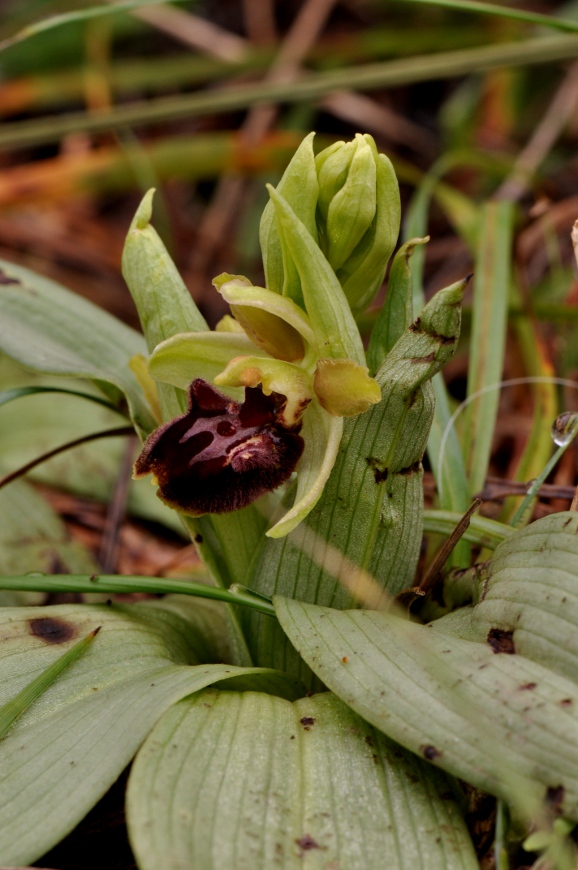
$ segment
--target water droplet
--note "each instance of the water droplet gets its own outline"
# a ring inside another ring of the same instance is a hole
[[[578,418],[578,414],[573,412],[564,412],[557,417],[552,426],[551,434],[554,442],[558,447],[567,446],[571,441],[577,432]]]

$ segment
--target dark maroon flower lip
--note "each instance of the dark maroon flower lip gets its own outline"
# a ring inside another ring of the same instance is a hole
[[[290,430],[278,421],[287,397],[276,393],[266,396],[259,387],[245,389],[244,403],[234,402],[201,378],[191,382],[188,393],[188,411],[158,428],[148,437],[134,466],[135,479],[154,473],[159,486],[158,495],[167,504],[188,515],[197,516],[207,513],[225,513],[245,507],[267,492],[272,491],[289,479],[303,451],[304,443],[299,433],[300,424]]]

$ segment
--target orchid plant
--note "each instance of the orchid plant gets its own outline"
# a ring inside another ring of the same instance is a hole
[[[147,367],[152,378],[188,391],[188,413],[160,427],[149,438],[134,468],[137,476],[153,473],[159,482],[159,495],[167,504],[192,516],[236,510],[285,482],[297,471],[294,505],[266,532],[271,538],[286,535],[308,514],[319,498],[335,462],[343,430],[343,418],[359,415],[382,398],[378,384],[368,373],[362,341],[354,317],[372,301],[383,280],[399,231],[400,208],[397,182],[389,159],[378,152],[372,137],[359,135],[350,143],[336,143],[314,157],[312,133],[304,139],[276,190],[269,185],[271,200],[262,217],[260,231],[267,287],[254,287],[246,277],[222,274],[212,283],[232,310],[213,331],[178,332],[153,347]],[[138,283],[143,229],[149,225],[152,191],[140,206],[128,237],[124,263],[129,288]],[[240,387],[248,389],[243,406],[236,403]],[[230,391],[228,398],[208,386],[207,381]]]
[[[153,192],[144,197],[128,233],[122,268],[141,320],[144,337],[78,296],[22,267],[0,264],[0,351],[30,382],[3,391],[0,404],[47,391],[126,424],[95,435],[136,432],[141,442],[133,477],[151,476],[161,498],[146,502],[147,515],[178,516],[205,564],[202,580],[100,574],[90,555],[66,554],[66,573],[52,574],[41,558],[0,575],[0,595],[82,591],[87,603],[40,606],[31,598],[2,599],[0,626],[0,863],[13,866],[37,861],[80,821],[132,761],[126,800],[129,837],[140,870],[300,867],[362,870],[476,870],[479,865],[465,822],[462,780],[495,796],[536,828],[527,843],[571,867],[573,847],[566,837],[578,815],[576,606],[561,618],[552,600],[573,601],[578,523],[575,512],[551,515],[520,531],[486,519],[469,538],[497,553],[467,575],[468,606],[454,610],[429,598],[436,619],[426,625],[407,619],[409,605],[429,587],[414,589],[423,529],[423,457],[434,418],[433,378],[454,353],[460,331],[460,306],[467,278],[441,290],[414,317],[411,255],[426,239],[408,239],[392,259],[386,296],[365,350],[357,322],[380,288],[398,237],[400,194],[391,164],[367,134],[313,154],[313,133],[303,141],[264,210],[260,231],[266,287],[238,275],[220,274],[213,284],[231,310],[210,332],[151,223]],[[1,529],[39,524],[29,490],[16,479],[11,502],[0,499]],[[145,601],[112,604],[105,596],[134,591],[163,594]],[[447,531],[448,518],[441,511],[435,531]]]

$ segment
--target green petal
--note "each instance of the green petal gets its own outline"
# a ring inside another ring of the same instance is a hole
[[[233,358],[246,355],[260,356],[262,352],[243,334],[223,332],[201,332],[197,333],[180,333],[168,339],[157,346],[149,359],[149,372],[153,378],[186,389],[195,377],[211,381],[224,369]]]
[[[298,362],[311,355],[307,353],[315,343],[315,336],[309,319],[303,310],[290,299],[266,289],[250,285],[242,276],[230,276],[226,273],[214,279],[214,285],[231,307],[236,318],[256,345],[275,358],[291,362]]]
[[[313,397],[313,390],[309,376],[302,368],[283,361],[253,356],[246,356],[233,359],[222,373],[214,379],[216,385],[234,387],[255,387],[260,383],[266,396],[274,392],[287,396],[287,402],[280,414],[282,423],[289,428],[296,426]]]
[[[318,403],[312,402],[303,417],[303,427],[301,433],[305,442],[305,449],[297,466],[298,482],[294,505],[267,533],[268,537],[279,538],[288,534],[308,515],[318,501],[335,462],[343,432],[343,418],[330,416]]]
[[[275,207],[280,230],[299,271],[306,308],[322,355],[337,358],[349,358],[362,365],[366,362],[360,335],[343,290],[333,270],[324,255],[283,197],[269,185],[268,189]]]
[[[367,411],[372,405],[378,403],[381,399],[381,391],[377,382],[369,376],[367,367],[358,365],[350,360],[340,359],[323,359],[318,361],[314,377],[314,387],[317,398],[324,409],[332,415],[351,417]]]

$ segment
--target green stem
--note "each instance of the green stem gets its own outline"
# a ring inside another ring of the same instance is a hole
[[[475,544],[488,548],[493,549],[513,532],[512,528],[489,518],[474,515],[470,520],[470,524],[463,535],[463,539]],[[462,513],[451,511],[430,509],[423,512],[424,532],[450,535],[462,518]]]
[[[167,579],[136,575],[47,575],[35,574],[0,576],[0,590],[12,590],[63,593],[67,592],[124,594],[139,592],[154,594],[183,594],[226,602],[233,605],[244,604],[270,616],[276,615],[273,606],[269,599],[245,589],[233,591],[185,580]]]
[[[539,38],[402,59],[305,75],[297,82],[262,83],[236,86],[221,90],[190,94],[128,104],[97,114],[73,113],[7,124],[0,135],[0,148],[13,148],[58,141],[65,135],[82,131],[90,133],[124,127],[240,110],[258,104],[307,102],[316,100],[331,92],[342,90],[368,90],[399,86],[422,81],[445,79],[498,68],[530,65],[536,63],[560,62],[578,56],[578,37],[572,35],[552,38]]]
[[[568,433],[567,440],[559,446],[548,462],[539,476],[533,480],[523,500],[511,521],[513,527],[520,525],[526,512],[530,506],[540,487],[572,442],[578,433],[578,420],[576,420]]]

